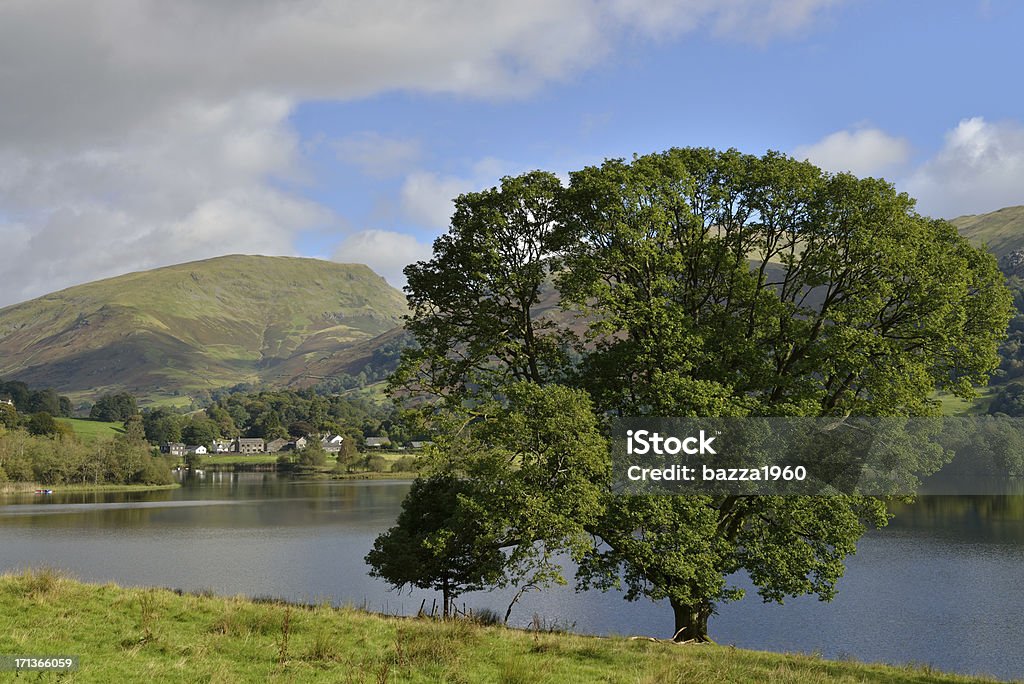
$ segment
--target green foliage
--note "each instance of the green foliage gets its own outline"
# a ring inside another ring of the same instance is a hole
[[[0,403],[0,425],[8,429],[12,429],[18,426],[20,422],[20,417],[15,407],[5,403]]]
[[[488,538],[485,523],[473,509],[465,506],[466,497],[471,494],[473,483],[443,473],[427,479],[417,479],[403,503],[396,525],[377,538],[365,561],[371,566],[371,575],[381,578],[399,588],[409,585],[420,588],[440,590],[443,595],[443,615],[449,617],[453,600],[461,593],[484,588],[495,582],[500,575],[504,559],[498,546]]]
[[[310,431],[306,434],[336,431],[339,425],[364,425],[369,431],[380,431],[388,420],[387,410],[354,397],[337,395],[323,396],[311,390],[276,390],[274,391],[221,393],[213,404],[206,409],[206,416],[221,427],[221,434],[227,434],[223,428],[230,421],[229,430],[250,437],[262,437],[266,439],[288,438],[291,429]]]
[[[381,455],[369,455],[366,459],[366,467],[368,471],[378,473],[386,472],[390,468],[389,461]]]
[[[435,467],[474,484],[459,506],[474,505],[496,540],[507,534],[512,549],[571,548],[581,556],[579,585],[606,588],[625,582],[627,598],[669,599],[676,617],[676,638],[703,640],[716,603],[742,596],[727,578],[744,569],[766,602],[809,593],[828,600],[863,530],[887,521],[884,501],[855,497],[617,497],[607,488],[607,449],[601,440],[585,438],[598,416],[708,416],[937,415],[936,389],[969,399],[997,365],[996,349],[1009,320],[1010,298],[993,258],[969,245],[949,223],[920,217],[909,198],[884,181],[829,173],[774,152],[759,158],[730,151],[675,149],[572,172],[568,189],[541,172],[503,179],[501,188],[459,197],[450,232],[435,242],[433,259],[406,268],[413,314],[408,325],[419,347],[406,356],[391,385],[398,395],[429,395],[441,401],[419,405],[425,420],[447,434],[433,451]],[[548,405],[522,381],[559,393],[558,382],[586,390],[589,402],[562,396]],[[563,312],[542,312],[544,283],[555,282]],[[512,454],[539,432],[545,434],[543,458]],[[528,552],[544,577],[558,574]],[[519,559],[513,550],[503,580]]]
[[[163,407],[158,409],[143,411],[142,417],[146,440],[154,444],[162,444],[182,441],[182,418]]]
[[[299,465],[310,467],[319,467],[326,464],[327,454],[319,440],[315,439],[309,440],[308,446],[299,451],[297,461]]]
[[[39,412],[32,415],[28,421],[27,428],[30,434],[38,436],[51,436],[59,433],[58,424],[50,413],[43,412]]]
[[[168,484],[172,482],[169,465],[164,459],[151,457],[147,444],[120,435],[108,440],[97,440],[87,444],[70,435],[59,432],[53,436],[35,436],[21,429],[0,433],[0,467],[10,480],[51,485],[76,484]]]
[[[501,187],[458,197],[450,231],[435,241],[433,259],[406,267],[408,300],[413,312],[405,327],[415,338],[418,346],[406,350],[401,367],[391,381],[392,390],[426,391],[459,403],[469,384],[484,390],[500,390],[506,382],[525,380],[537,382],[556,377],[565,363],[563,334],[552,321],[541,321],[534,316],[549,269],[548,258],[553,251],[561,184],[553,174],[537,171],[513,178],[503,178]],[[496,356],[502,363],[489,363]]]
[[[1013,417],[1024,417],[1024,383],[1015,381],[1008,384],[999,390],[990,403],[988,413],[993,414],[1002,414]]]
[[[89,418],[93,420],[108,422],[124,422],[137,413],[138,409],[135,397],[127,393],[105,394],[97,400],[90,409]]]
[[[392,465],[392,471],[397,472],[415,472],[418,467],[418,459],[412,456],[404,456],[396,460]]]
[[[215,422],[202,415],[191,416],[191,419],[184,423],[181,429],[181,435],[182,439],[186,444],[193,445],[201,445],[209,447],[215,439],[219,438],[220,434],[218,426]]]
[[[8,399],[12,400],[17,411],[24,413],[46,412],[54,416],[66,417],[71,415],[71,403],[68,397],[58,395],[53,389],[32,390],[26,383],[19,381],[0,381],[0,399]]]
[[[125,439],[130,442],[143,443],[146,441],[146,437],[145,428],[142,417],[138,414],[134,414],[127,419],[123,425],[123,434]]]

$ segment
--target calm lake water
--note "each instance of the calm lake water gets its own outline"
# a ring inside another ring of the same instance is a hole
[[[127,494],[29,495],[0,498],[0,570],[47,566],[65,569],[82,580],[212,591],[220,594],[269,595],[296,600],[347,603],[391,613],[415,613],[425,598],[429,607],[436,595],[430,592],[397,593],[367,576],[363,558],[378,533],[393,524],[409,483],[380,481],[300,482],[268,473],[212,473],[178,490]],[[784,606],[761,604],[755,595],[722,607],[711,623],[712,636],[721,643],[778,651],[819,652],[830,658],[851,657],[867,661],[929,664],[948,671],[993,675],[1007,679],[1024,678],[1024,496],[1007,497],[929,497],[901,510],[890,527],[863,539],[832,604],[804,598],[787,601]],[[577,595],[568,587],[527,595],[517,606],[511,622],[524,626],[535,614],[585,633],[669,636],[673,627],[668,604],[627,603],[618,595],[593,592]],[[467,606],[504,611],[511,592],[467,594]]]

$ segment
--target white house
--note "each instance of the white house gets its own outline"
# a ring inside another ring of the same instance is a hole
[[[336,453],[340,452],[342,443],[345,439],[341,435],[334,434],[325,436],[321,440],[321,445],[325,451],[332,453]]]
[[[190,445],[186,447],[186,453],[190,454],[203,455],[208,455],[208,450],[206,446],[202,445]]]

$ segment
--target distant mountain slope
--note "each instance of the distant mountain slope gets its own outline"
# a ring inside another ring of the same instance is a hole
[[[315,259],[232,255],[125,275],[70,288],[0,310],[0,378],[22,380],[34,386],[47,386],[83,399],[109,391],[126,390],[151,400],[249,382],[282,385],[305,373],[305,362],[367,341],[400,325],[407,308],[403,295],[365,265],[332,263]]]
[[[985,214],[961,216],[950,221],[975,245],[986,245],[988,250],[1000,258],[1011,252],[1024,249],[1024,206],[1013,206]]]

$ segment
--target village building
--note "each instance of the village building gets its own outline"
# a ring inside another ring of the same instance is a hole
[[[277,438],[266,443],[265,448],[266,453],[276,453],[284,450],[289,443],[288,441],[282,438]]]
[[[180,457],[184,456],[186,453],[186,445],[183,443],[165,443],[160,446],[160,452],[166,454],[173,456]]]
[[[230,440],[214,440],[212,446],[212,452],[220,454],[233,452],[234,442]]]
[[[239,438],[235,440],[234,451],[241,454],[261,453],[265,453],[265,441],[261,438]]]
[[[345,439],[341,435],[333,434],[332,435],[328,435],[321,439],[321,445],[323,449],[329,453],[336,453],[340,452],[342,443]]]
[[[185,453],[191,455],[208,455],[209,452],[207,447],[203,445],[189,445],[185,447]]]
[[[291,443],[291,448],[296,451],[304,449],[308,446],[308,441],[306,437],[300,437]]]
[[[364,442],[366,447],[371,448],[381,448],[390,445],[390,440],[385,437],[367,437]]]

